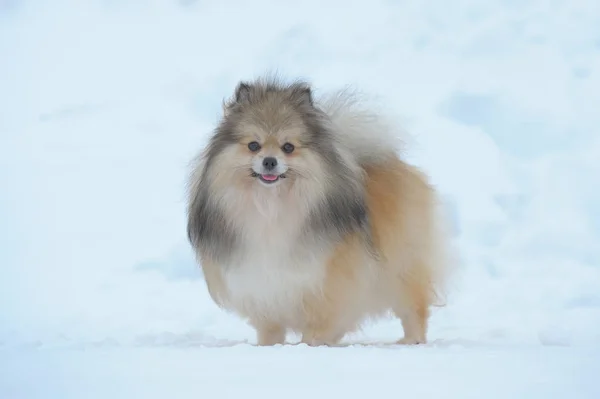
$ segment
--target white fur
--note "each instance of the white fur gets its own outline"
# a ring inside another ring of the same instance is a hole
[[[303,328],[297,322],[303,319],[302,299],[305,294],[321,287],[325,277],[325,271],[320,262],[298,264],[292,259],[287,258],[276,249],[259,246],[255,251],[248,253],[248,257],[238,265],[233,265],[224,274],[225,283],[230,293],[226,304],[256,321],[267,320],[298,329]]]
[[[406,132],[398,136],[399,127],[391,124],[382,116],[372,112],[366,103],[366,99],[362,99],[356,92],[352,92],[347,89],[331,93],[320,99],[319,106],[330,118],[332,127],[341,145],[345,146],[353,155],[357,163],[369,163],[378,161],[384,156],[401,150]]]
[[[315,255],[298,259],[293,255],[301,222],[305,215],[304,206],[284,198],[287,194],[278,188],[273,189],[257,186],[253,191],[251,202],[246,202],[243,213],[237,213],[237,222],[244,234],[244,244],[237,257],[224,269],[223,277],[229,293],[225,306],[241,312],[251,319],[277,321],[284,325],[292,326],[302,319],[302,298],[306,293],[320,289],[325,277],[324,261],[323,256]],[[232,194],[230,198],[240,201],[240,197]],[[232,208],[240,209],[238,205],[231,203]],[[296,193],[291,193],[292,200]]]

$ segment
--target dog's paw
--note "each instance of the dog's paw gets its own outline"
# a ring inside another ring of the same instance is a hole
[[[427,343],[426,339],[421,339],[414,337],[404,337],[396,342],[396,344],[401,345],[414,345],[425,344]]]
[[[339,347],[344,345],[339,342],[341,338],[336,337],[332,339],[327,339],[319,338],[309,335],[303,335],[302,339],[300,343],[305,344],[312,347]]]

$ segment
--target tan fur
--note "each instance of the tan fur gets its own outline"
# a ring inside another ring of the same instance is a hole
[[[319,157],[300,147],[297,138],[302,135],[302,125],[294,114],[272,112],[278,109],[276,104],[252,114],[253,120],[243,121],[245,127],[241,146],[232,147],[216,160],[212,183],[230,217],[241,225],[251,227],[254,234],[247,234],[248,246],[256,249],[249,253],[242,266],[221,265],[199,255],[209,293],[216,304],[247,319],[256,330],[259,345],[284,344],[287,330],[302,334],[302,342],[312,345],[336,345],[348,333],[356,331],[368,319],[375,319],[391,312],[402,321],[404,337],[397,342],[404,344],[426,343],[430,308],[440,299],[449,268],[449,259],[438,208],[437,194],[419,169],[404,162],[388,144],[390,139],[382,130],[377,137],[359,137],[379,127],[361,114],[343,112],[344,103],[334,102],[329,106],[341,115],[337,120],[331,111],[332,123],[338,131],[361,138],[368,146],[360,144],[353,138],[341,139],[340,145],[352,150],[341,150],[345,162],[361,179],[366,190],[368,213],[371,224],[373,244],[380,258],[374,259],[358,233],[349,234],[331,253],[318,254],[306,259],[285,258],[286,248],[296,244],[287,237],[294,237],[310,209],[311,201],[327,182],[326,176],[320,176],[321,165]],[[248,162],[247,142],[255,139],[264,140],[266,153],[277,152],[284,142],[290,141],[298,145],[298,150],[285,159],[295,173],[274,188],[259,187],[243,173],[239,172]],[[275,265],[278,258],[286,259],[282,265]],[[275,120],[271,126],[264,121]],[[310,174],[313,179],[302,179]],[[272,127],[267,134],[265,126]]]

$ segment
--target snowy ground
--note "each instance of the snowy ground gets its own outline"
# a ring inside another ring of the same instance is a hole
[[[52,1],[0,0],[0,398],[234,397],[250,393],[268,397],[349,396],[425,395],[429,397],[600,398],[600,128],[600,3],[596,1],[344,1],[318,2],[154,0]],[[334,349],[302,347],[256,348],[251,328],[212,305],[185,239],[184,186],[188,161],[203,143],[220,110],[220,102],[241,78],[248,78],[275,68],[288,77],[305,76],[322,90],[352,84],[380,98],[416,139],[409,146],[410,160],[426,169],[452,206],[464,264],[448,307],[434,311],[429,346],[403,349],[385,344],[402,336],[398,321],[383,321],[348,339],[349,343],[373,343]]]
[[[8,358],[12,365],[2,370],[4,398],[11,398],[129,398],[260,398],[333,398],[406,397],[479,399],[484,398],[597,398],[600,393],[597,382],[597,351],[591,352],[563,348],[513,347],[465,349],[461,348],[379,349],[370,348],[332,349],[291,347],[258,349],[245,346],[221,348],[156,348],[105,350],[16,352],[18,356]]]

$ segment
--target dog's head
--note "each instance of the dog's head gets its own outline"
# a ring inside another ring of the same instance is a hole
[[[221,186],[234,184],[241,188],[255,190],[270,190],[277,187],[290,187],[300,182],[303,186],[326,184],[328,168],[340,163],[333,136],[327,127],[327,117],[314,105],[312,90],[308,84],[300,82],[285,85],[272,81],[251,83],[239,83],[231,100],[223,105],[223,117],[212,139],[207,152],[207,167],[214,184]]]

